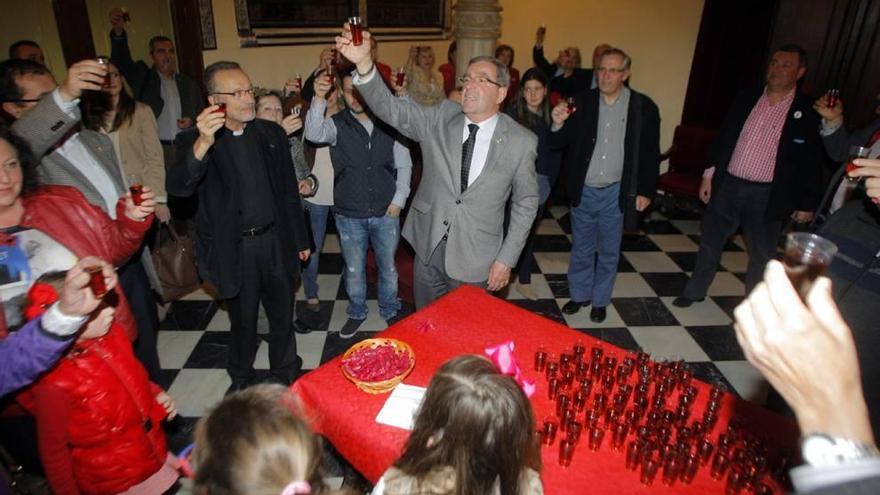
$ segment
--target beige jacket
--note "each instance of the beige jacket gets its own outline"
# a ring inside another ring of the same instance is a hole
[[[451,467],[440,467],[429,473],[421,483],[393,466],[385,472],[373,491],[371,495],[447,495],[455,492],[455,474]],[[522,474],[522,483],[519,495],[543,495],[543,488],[540,476],[536,471],[527,468]],[[495,493],[500,495],[500,487],[496,484]]]
[[[157,122],[150,107],[140,102],[136,102],[135,110],[130,122],[119,128],[118,133],[118,151],[122,169],[124,175],[137,174],[141,176],[143,183],[154,191],[159,202],[165,202],[166,195],[165,182],[165,168],[163,152],[159,139]]]

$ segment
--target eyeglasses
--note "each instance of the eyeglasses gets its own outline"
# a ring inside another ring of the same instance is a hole
[[[475,76],[473,77],[465,75],[458,78],[459,83],[463,86],[468,84],[469,82],[473,82],[477,84],[481,84],[490,83],[498,87],[502,87],[501,84],[488,78],[484,76]]]
[[[0,103],[36,103],[41,101],[42,100],[38,98],[36,99],[12,99],[0,101]]]
[[[607,73],[619,74],[624,72],[628,69],[618,68],[612,68],[600,67],[596,69],[598,73],[602,74]]]
[[[223,95],[232,96],[238,99],[244,99],[248,94],[251,98],[255,96],[256,92],[254,88],[245,89],[237,90],[230,92],[214,92],[210,94],[215,95]]]

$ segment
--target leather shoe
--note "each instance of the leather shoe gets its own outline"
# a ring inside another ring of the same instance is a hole
[[[590,301],[582,302],[578,302],[573,300],[569,300],[561,309],[562,313],[570,315],[577,313],[582,307],[586,307],[590,305]]]
[[[685,308],[690,307],[693,303],[698,302],[702,302],[706,298],[701,298],[694,300],[689,299],[683,296],[679,296],[674,299],[672,303],[675,307]]]
[[[307,334],[311,333],[312,329],[307,326],[302,320],[296,319],[293,323],[293,328],[296,333],[301,334]]]
[[[590,320],[596,323],[602,323],[606,318],[606,307],[592,307],[590,314]]]

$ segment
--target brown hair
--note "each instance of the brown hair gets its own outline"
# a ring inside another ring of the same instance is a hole
[[[431,380],[403,454],[395,464],[397,468],[420,484],[439,468],[449,468],[454,473],[455,487],[449,492],[458,495],[486,495],[494,493],[497,487],[504,494],[517,494],[522,492],[526,468],[540,470],[540,455],[537,443],[532,409],[526,396],[512,378],[501,374],[491,362],[481,356],[465,355],[448,360]]]
[[[116,69],[122,82],[122,89],[120,93],[115,116],[110,128],[106,128],[104,116],[107,112],[112,111],[112,96],[108,93],[101,91],[84,91],[79,103],[82,114],[83,127],[95,131],[99,131],[103,129],[107,132],[112,132],[131,122],[135,109],[135,101],[131,94],[126,81],[116,65],[111,63],[112,68]]]
[[[290,482],[305,481],[311,484],[311,494],[326,494],[320,470],[321,450],[320,442],[298,415],[299,407],[293,395],[281,385],[258,385],[228,396],[198,423],[194,436],[196,445],[193,454],[195,473],[194,492],[199,494],[222,495],[279,495]]]

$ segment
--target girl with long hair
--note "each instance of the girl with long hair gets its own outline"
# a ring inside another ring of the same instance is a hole
[[[465,355],[448,360],[431,380],[403,453],[394,465],[385,472],[373,491],[373,495],[397,495],[421,493],[459,495],[534,495],[543,493],[539,472],[541,468],[539,448],[531,406],[525,394],[511,377],[500,373],[493,363],[481,356]]]
[[[533,131],[538,138],[536,166],[539,200],[539,207],[531,233],[523,249],[516,269],[518,273],[516,288],[522,295],[532,300],[537,300],[537,294],[531,285],[532,257],[535,232],[542,218],[551,190],[557,179],[561,165],[561,153],[550,149],[549,144],[550,122],[550,105],[548,95],[548,78],[540,68],[531,68],[522,76],[519,93],[508,109],[508,114],[519,123]]]

